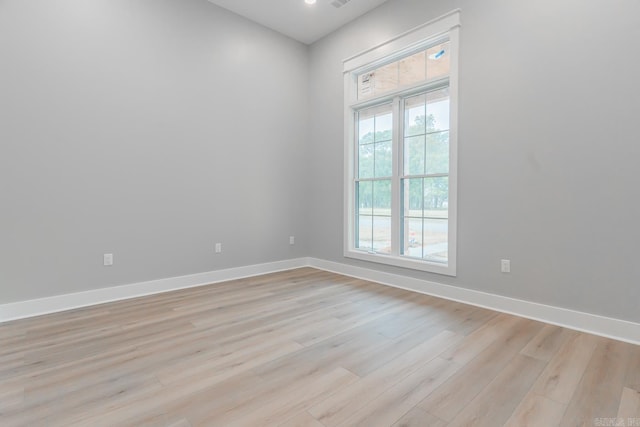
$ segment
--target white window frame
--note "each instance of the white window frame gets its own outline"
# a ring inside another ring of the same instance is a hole
[[[456,9],[438,18],[400,35],[386,42],[344,60],[344,87],[345,171],[344,256],[350,258],[456,277],[457,243],[458,121],[458,79],[460,10]],[[394,126],[392,198],[392,236],[395,251],[391,254],[370,253],[355,248],[355,177],[356,165],[355,140],[356,112],[370,105],[380,104],[385,99],[391,101],[439,87],[445,84],[449,87],[450,101],[449,173],[448,260],[447,264],[400,256],[398,239],[400,235],[401,220],[400,203],[400,171],[403,165],[403,156],[401,152],[400,125],[404,120],[397,108],[394,108]],[[357,96],[357,81],[358,75],[409,55],[444,40],[450,40],[450,72],[447,78],[432,79],[359,102]]]

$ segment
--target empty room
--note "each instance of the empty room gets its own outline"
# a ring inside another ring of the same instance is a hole
[[[0,427],[19,426],[280,426],[285,427],[640,426],[640,262],[634,259],[639,247],[640,2],[636,0],[151,0],[0,0]]]

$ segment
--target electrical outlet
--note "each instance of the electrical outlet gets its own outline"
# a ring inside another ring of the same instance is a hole
[[[104,254],[103,257],[103,262],[104,266],[113,266],[114,261],[114,257],[113,254]]]
[[[215,248],[215,253],[219,254],[222,253],[222,244],[220,243],[216,243]]]
[[[295,243],[295,236],[291,236],[290,235],[289,240],[290,245],[294,245]]]
[[[501,272],[504,273],[510,273],[511,271],[510,260],[506,260],[505,259],[501,260]]]

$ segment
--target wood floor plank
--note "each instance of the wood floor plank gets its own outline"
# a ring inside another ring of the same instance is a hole
[[[117,426],[129,424],[143,414],[176,414],[188,419],[192,425],[206,425],[201,421],[211,414],[224,414],[246,401],[257,399],[272,392],[277,389],[277,385],[269,384],[262,381],[256,376],[247,371],[226,380],[212,385],[209,378],[205,377],[187,380],[183,383],[164,388],[120,405],[109,405],[105,402],[104,407],[77,414],[67,425],[72,426]]]
[[[625,386],[636,390],[640,392],[640,345],[635,346],[629,346],[631,352],[629,364],[625,377]]]
[[[395,423],[392,427],[423,427],[427,426],[432,427],[447,427],[447,422],[439,419],[432,415],[417,407],[414,407],[413,409],[403,416],[400,420]]]
[[[567,405],[557,402],[543,396],[530,392],[523,400],[506,423],[504,427],[520,427],[524,426],[533,427],[559,427],[561,420],[566,409]]]
[[[414,326],[408,326],[405,334],[395,339],[389,339],[382,345],[375,349],[375,354],[363,359],[356,360],[350,363],[346,360],[340,365],[363,377],[379,369],[386,364],[422,344],[441,334],[443,330],[451,335],[446,340],[446,344],[442,344],[441,350],[444,350],[461,339],[461,335],[448,331],[444,324],[434,322],[430,326],[419,322],[412,322]]]
[[[384,427],[393,425],[422,400],[460,369],[458,365],[440,358],[436,358],[429,362],[413,375],[405,378],[390,388],[349,417],[339,426]]]
[[[334,317],[323,318],[322,324],[310,330],[299,331],[292,339],[303,346],[308,347],[345,332],[353,327],[344,321]]]
[[[519,321],[517,317],[505,314],[501,314],[492,318],[481,327],[472,333],[467,338],[443,353],[442,357],[458,364],[463,365],[469,362],[503,335],[508,330],[516,326]]]
[[[181,422],[177,424],[174,423],[170,424],[167,420],[165,416],[159,416],[154,418],[137,419],[129,423],[125,423],[123,427],[157,427],[176,426],[183,427],[191,427],[190,425],[184,422]]]
[[[474,332],[491,319],[497,316],[498,313],[476,307],[472,307],[472,310],[461,309],[460,312],[453,312],[450,320],[452,321],[451,325],[447,326],[448,329],[459,334],[468,335]]]
[[[395,360],[402,355],[408,354],[417,347],[438,335],[438,331],[426,329],[410,333],[397,340],[386,340],[383,345],[377,346],[362,357],[357,357],[342,361],[341,365],[361,377],[367,376],[379,370],[385,365]]]
[[[639,419],[640,346],[626,344],[430,296],[310,268],[293,270],[175,291],[0,324],[0,425],[4,427],[41,426],[155,426],[170,427],[279,425],[285,427],[386,426],[505,425],[514,426],[592,425],[595,419],[613,417],[629,420]]]
[[[304,347],[295,342],[273,343],[266,342],[263,347],[253,347],[237,353],[227,353],[221,356],[208,359],[201,359],[196,363],[190,359],[163,368],[155,372],[155,376],[164,386],[170,386],[189,378],[195,378],[206,375],[210,380],[211,384],[222,381],[251,368],[259,366],[263,363],[294,353]]]
[[[270,380],[276,377],[280,380],[294,380],[318,371],[320,367],[324,369],[334,369],[342,366],[349,365],[373,356],[376,349],[384,345],[387,339],[374,331],[368,330],[363,326],[319,343],[313,346],[305,348],[297,352],[264,364],[251,370],[266,380]]]
[[[10,353],[0,356],[0,381],[10,379],[21,375],[26,372],[24,356],[25,356],[25,352],[17,352],[13,353]]]
[[[525,355],[517,355],[478,396],[457,415],[449,425],[451,427],[457,427],[470,425],[491,427],[504,424],[524,397],[544,367],[544,362]],[[513,381],[516,377],[519,381]]]
[[[257,410],[259,415],[265,406],[275,401],[283,402],[291,400],[291,408],[293,412],[287,415],[291,417],[303,409],[303,405],[299,405],[298,396],[310,401],[309,406],[314,404],[316,400],[321,400],[334,391],[326,384],[333,384],[337,387],[348,384],[357,379],[355,375],[341,368],[334,369],[321,369],[302,377],[287,381],[281,379],[277,377],[264,379],[260,378],[261,385],[269,392],[265,393],[254,394],[248,398],[243,395],[239,396],[233,407],[225,411],[203,411],[199,408],[199,415],[188,414],[193,423],[200,425],[222,425],[226,426],[235,423],[243,424],[249,417],[253,419],[254,414]],[[274,416],[279,418],[275,424],[286,421],[285,414],[278,411]]]
[[[309,407],[340,389],[360,379],[348,370],[342,368],[339,368],[327,374],[305,387],[289,392],[276,394],[273,399],[269,399],[264,405],[257,409],[243,414],[232,421],[219,423],[231,427],[251,427],[259,425],[278,425],[290,419],[292,415]]]
[[[624,387],[618,410],[617,417],[626,421],[633,420],[640,424],[640,391]],[[627,422],[628,426],[632,424],[631,422]]]
[[[574,331],[570,331],[566,329],[553,325],[546,325],[534,339],[532,339],[529,343],[520,353],[547,362],[554,356],[561,346],[571,339],[576,337],[579,333]]]
[[[72,391],[60,394],[60,389],[54,392],[57,397],[48,396],[44,399],[40,396],[32,401],[29,393],[25,393],[25,401],[22,410],[3,414],[3,420],[9,425],[63,425],[67,425],[69,417],[78,411],[88,411],[95,407],[102,407],[106,399],[112,405],[116,405],[146,394],[150,392],[161,390],[161,386],[154,377],[146,375],[134,375],[129,377],[111,378],[106,378],[101,382],[90,384]],[[44,400],[44,404],[39,404],[40,400]]]
[[[281,427],[325,427],[325,426],[312,417],[307,411],[303,411],[278,426]]]
[[[560,425],[593,425],[595,418],[616,418],[620,404],[620,400],[624,386],[625,376],[630,356],[629,344],[602,338],[599,343],[570,402]]]
[[[578,385],[591,359],[599,340],[597,337],[584,334],[579,334],[565,343],[552,359],[533,387],[533,391],[552,400],[562,403],[568,404],[573,396]]]
[[[24,395],[25,390],[24,387],[24,382],[19,379],[13,379],[11,380],[5,380],[0,383],[0,414],[4,414],[13,411],[23,411]]]
[[[492,381],[527,343],[541,330],[543,325],[523,319],[519,319],[503,335],[462,368],[459,372],[422,402],[418,405],[424,410],[446,421],[451,421]]]
[[[448,347],[460,340],[461,336],[445,331],[389,362],[367,376],[349,386],[337,391],[327,399],[313,406],[307,411],[327,427],[339,425],[344,422],[357,410],[363,407],[386,391],[390,387],[407,377],[413,375],[427,363],[432,360]]]

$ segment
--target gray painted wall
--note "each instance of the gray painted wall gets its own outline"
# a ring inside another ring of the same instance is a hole
[[[639,168],[638,115],[640,111],[640,17],[640,3],[634,0],[594,1],[590,2],[543,0],[535,2],[496,0],[393,0],[313,45],[310,58],[310,114],[311,198],[309,212],[312,256],[502,295],[640,322],[640,263],[636,259],[640,245],[638,172]],[[459,206],[458,277],[452,278],[343,259],[343,109],[342,60],[458,7],[462,9],[460,73]],[[512,275],[500,274],[500,258],[512,259]]]
[[[302,178],[306,169],[308,47],[200,0],[1,0],[0,13],[0,304],[9,302],[296,257],[307,255],[306,183]],[[115,254],[115,266],[102,267],[102,254]],[[216,241],[224,244],[222,255],[213,254]],[[289,235],[297,236],[296,246],[289,246]]]
[[[634,258],[640,241],[637,163],[640,153],[635,127],[640,106],[640,48],[640,4],[634,0],[513,2],[504,0],[393,0],[308,48],[200,0],[37,0],[3,0],[0,5],[0,301],[2,303],[307,255],[638,322],[640,265]],[[343,176],[342,59],[458,7],[462,8],[458,278],[452,278],[343,259]],[[513,274],[499,274],[499,259],[511,258]],[[102,253],[115,253],[115,267],[102,267]],[[224,243],[224,254],[214,255],[214,242]],[[289,234],[298,237],[296,246],[288,246]]]

